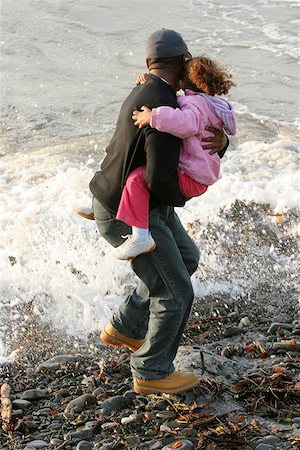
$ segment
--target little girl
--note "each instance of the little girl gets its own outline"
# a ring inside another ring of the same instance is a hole
[[[234,135],[236,131],[236,121],[234,112],[229,102],[223,98],[215,96],[226,94],[234,84],[230,79],[231,75],[218,64],[207,57],[194,57],[186,63],[185,72],[181,87],[185,90],[185,95],[177,98],[180,109],[166,106],[162,106],[151,110],[144,106],[142,112],[134,111],[132,116],[135,125],[141,128],[149,124],[159,131],[169,133],[183,139],[181,146],[178,169],[179,185],[181,193],[188,198],[202,195],[208,187],[218,180],[220,169],[220,159],[217,153],[212,154],[203,149],[202,140],[211,134],[204,129],[209,126],[224,130],[227,134]],[[141,254],[153,251],[157,247],[149,229],[149,202],[150,194],[144,179],[144,173],[145,167],[139,167],[130,173],[123,190],[116,218],[132,226],[132,235],[126,236],[125,242],[114,250],[114,256],[119,259],[130,260]]]

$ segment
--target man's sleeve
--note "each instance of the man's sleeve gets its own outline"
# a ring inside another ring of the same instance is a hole
[[[180,139],[170,134],[160,132],[148,126],[144,128],[145,136],[145,147],[147,163],[146,162],[145,180],[150,191],[162,204],[173,206],[183,206],[187,199],[179,192],[178,170]]]

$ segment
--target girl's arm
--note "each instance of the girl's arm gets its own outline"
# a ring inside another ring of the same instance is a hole
[[[132,116],[135,125],[141,128],[149,124],[150,124],[152,128],[156,128],[159,131],[168,133],[181,138],[185,138],[199,133],[202,118],[200,112],[197,107],[190,103],[189,106],[181,109],[177,108],[175,109],[168,106],[161,106],[157,108],[153,108],[152,111],[148,108],[144,106],[142,107],[142,111],[134,111]]]

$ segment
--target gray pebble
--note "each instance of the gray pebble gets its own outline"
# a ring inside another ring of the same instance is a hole
[[[276,436],[272,435],[266,435],[255,442],[255,445],[263,444],[276,445],[280,442],[281,442],[281,439]]]
[[[238,335],[242,333],[242,330],[240,328],[233,326],[225,329],[223,333],[224,337],[230,337]]]
[[[13,407],[15,407],[19,409],[23,410],[27,408],[31,405],[31,402],[27,400],[19,399],[15,399],[17,400],[13,400],[12,403]]]
[[[300,424],[300,417],[295,417],[292,419],[292,423],[299,424]]]
[[[92,450],[92,446],[93,447],[91,443],[87,441],[81,441],[77,444],[76,449],[77,450]]]
[[[37,371],[44,371],[42,370],[54,371],[60,368],[61,365],[70,364],[71,364],[75,365],[77,361],[81,361],[81,358],[78,354],[77,356],[71,355],[59,355],[57,356],[52,358],[44,362],[37,367]]]
[[[46,390],[38,389],[31,389],[23,392],[22,399],[25,400],[39,400],[44,398],[47,396],[47,392]]]
[[[86,409],[88,409],[92,406],[97,404],[97,400],[96,397],[90,394],[84,394],[74,399],[74,400],[68,403],[65,409],[65,412],[69,412],[73,413],[80,412]]]
[[[64,437],[65,440],[72,440],[79,439],[81,440],[90,439],[97,433],[98,429],[98,427],[91,427],[93,428],[85,429],[84,429],[80,431],[71,432],[67,433]]]
[[[140,438],[139,437],[134,435],[130,435],[130,436],[125,437],[125,439],[128,445],[132,447],[133,447],[137,446],[140,442]]]
[[[273,445],[265,444],[259,444],[256,448],[255,446],[255,450],[275,450],[275,447]]]
[[[104,388],[101,386],[97,387],[92,393],[92,396],[93,394],[96,398],[99,394],[100,395],[106,392],[105,388]]]
[[[51,445],[56,447],[57,446],[61,445],[64,442],[60,439],[56,438],[51,438],[50,443]]]
[[[102,430],[106,430],[115,428],[116,427],[116,423],[114,422],[106,422],[101,425]]]
[[[176,447],[176,450],[191,450],[195,448],[192,442],[186,439],[178,439],[164,446],[162,450],[168,450],[174,448],[174,444],[177,442],[181,442],[182,443],[180,447]]]
[[[26,447],[31,447],[35,449],[43,449],[49,447],[49,444],[46,442],[42,440],[35,440],[33,441],[32,441],[27,444],[24,450],[26,449]]]
[[[36,412],[40,415],[46,416],[51,414],[51,408],[43,408],[41,409],[40,409]]]
[[[104,401],[99,405],[100,409],[100,414],[105,415],[111,414],[112,412],[116,412],[126,408],[127,407],[132,404],[132,400],[133,399],[122,396],[114,396]]]
[[[166,420],[168,419],[172,419],[176,417],[176,413],[174,411],[170,411],[166,410],[167,411],[162,411],[157,413],[156,416],[156,417],[161,418]]]

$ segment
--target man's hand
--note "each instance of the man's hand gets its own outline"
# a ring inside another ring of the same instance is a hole
[[[132,119],[134,120],[134,125],[140,127],[138,128],[142,128],[150,123],[151,115],[151,109],[145,106],[141,106],[141,111],[133,111]]]
[[[228,143],[228,139],[226,135],[223,131],[213,127],[207,126],[205,129],[213,134],[213,136],[207,137],[203,139],[203,141],[208,143],[207,145],[203,146],[203,149],[208,150],[211,155],[220,151],[224,149]]]
[[[145,74],[139,75],[136,80],[136,84],[138,85],[141,84],[145,84],[145,83],[147,79],[148,74],[146,72]]]

